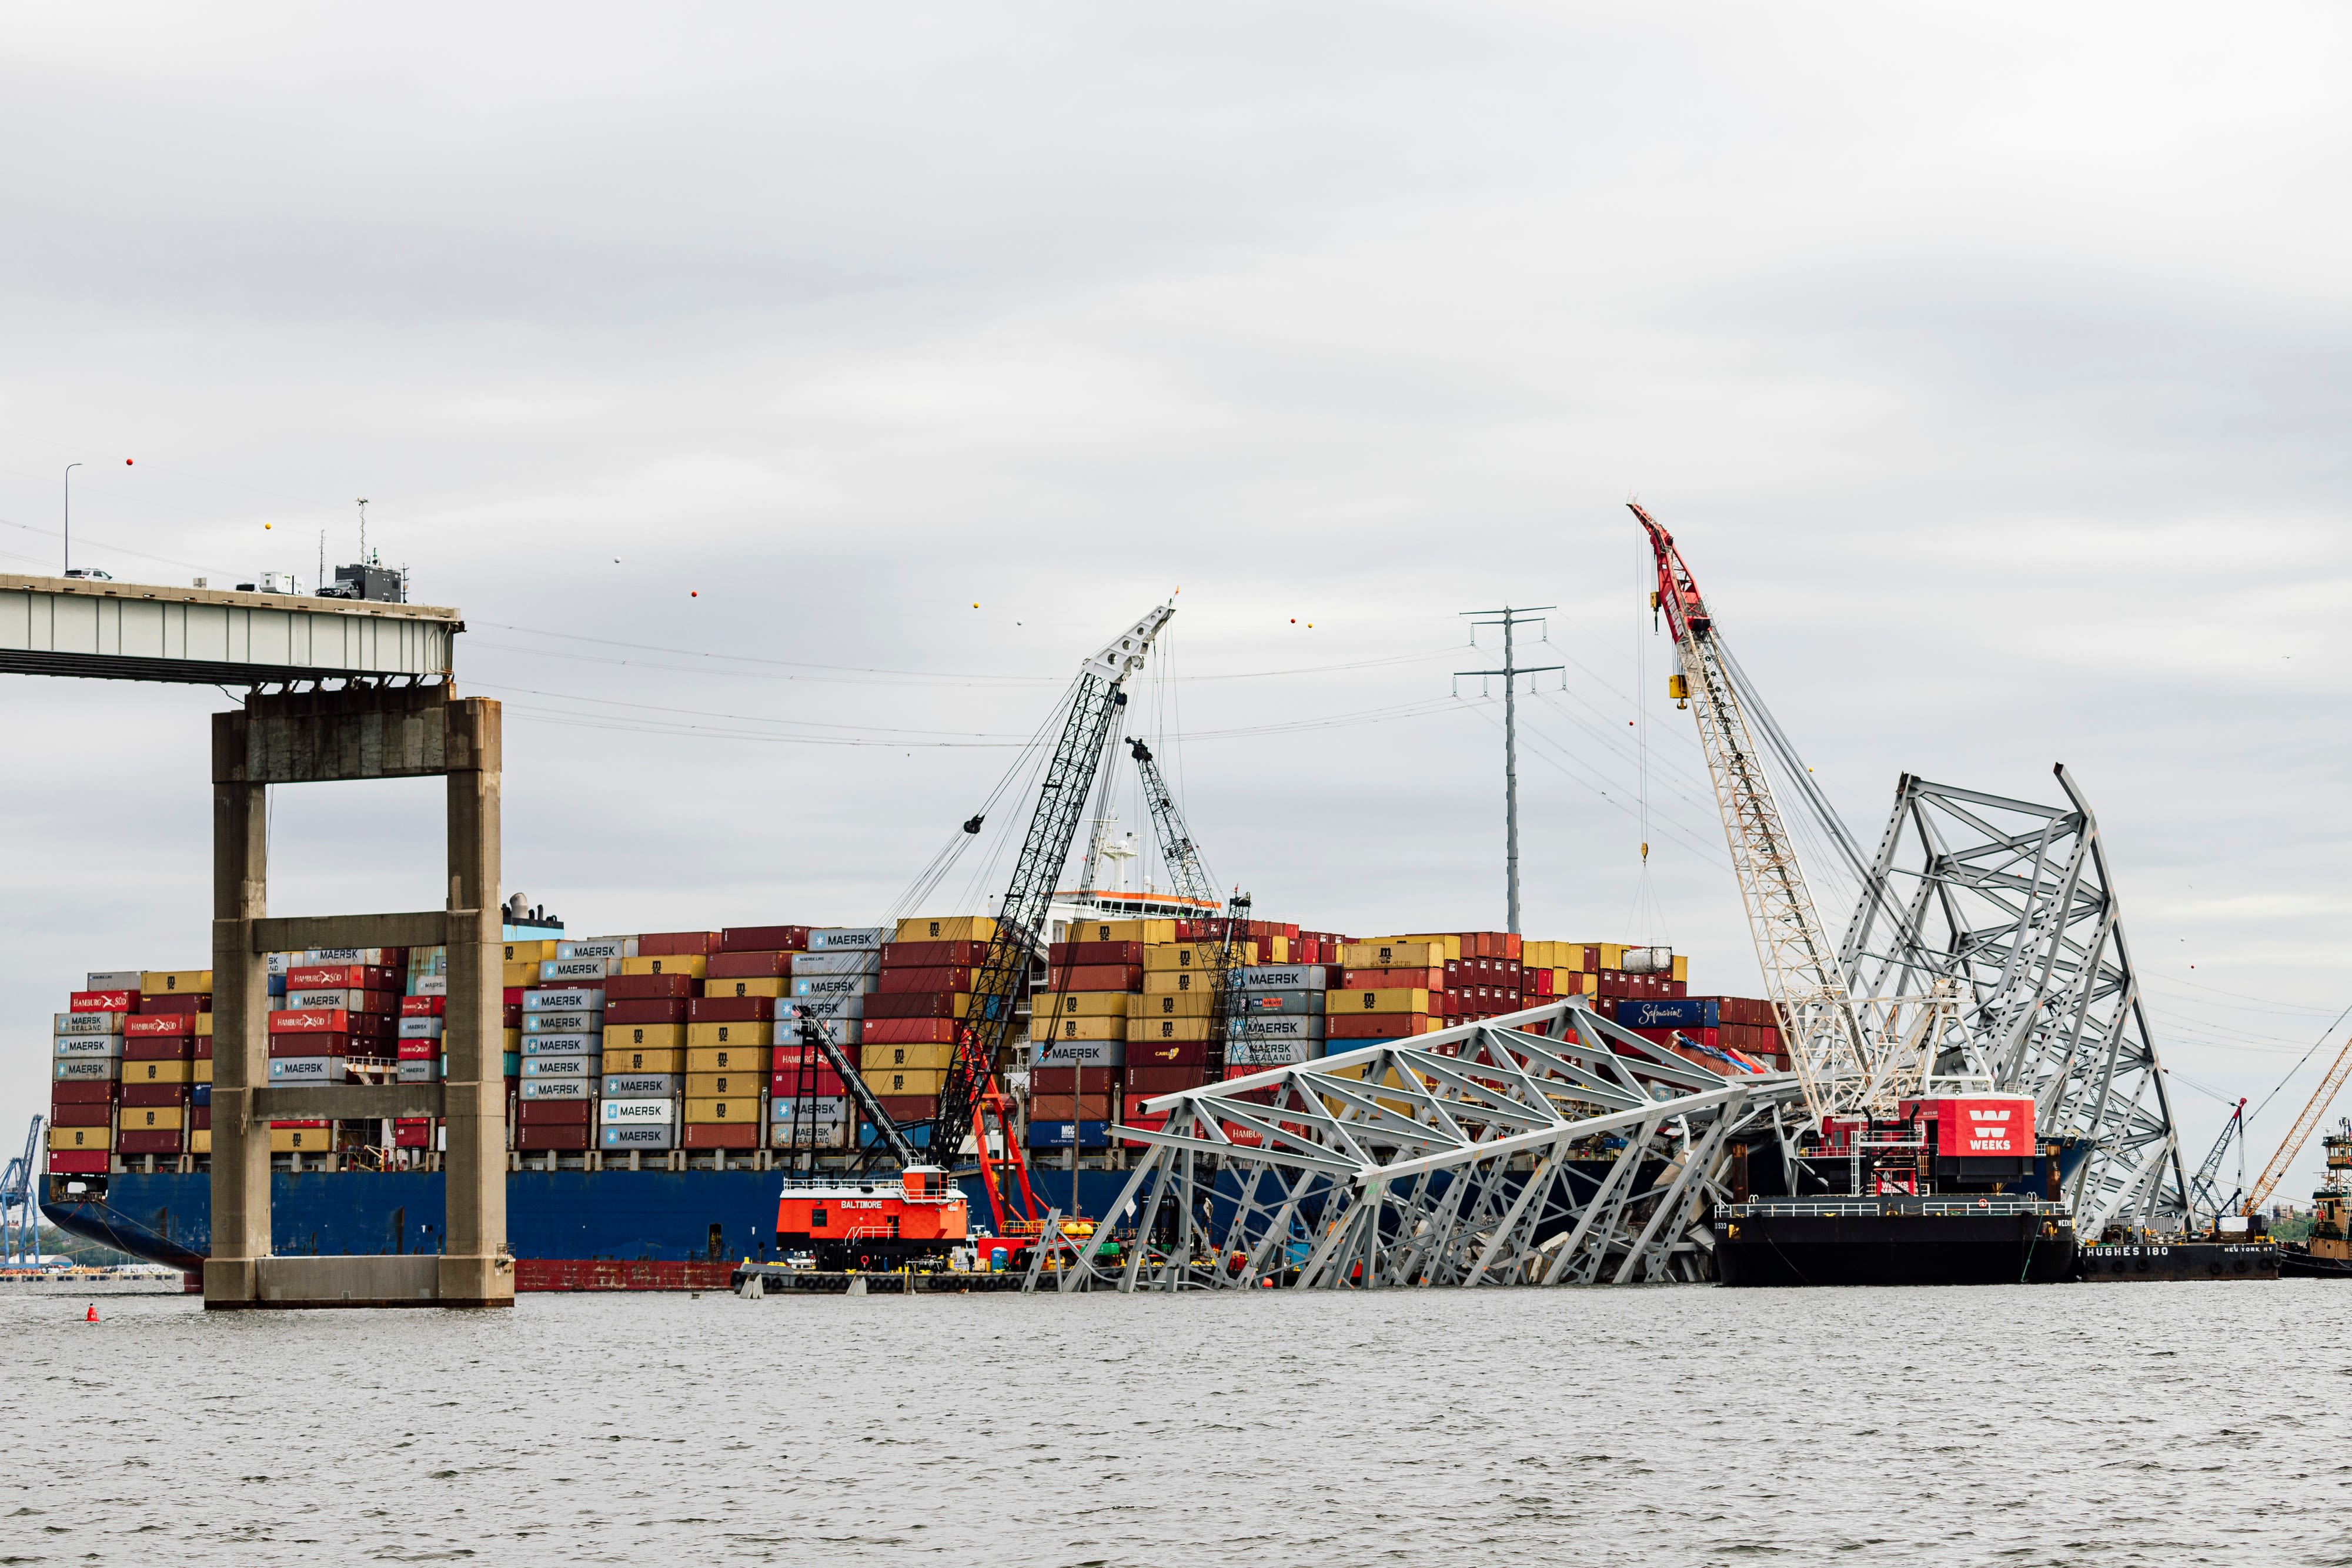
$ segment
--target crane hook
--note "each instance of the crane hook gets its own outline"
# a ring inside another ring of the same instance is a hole
[[[962,831],[969,835],[977,835],[980,831],[984,820],[984,814],[977,814],[966,820],[962,825]]]

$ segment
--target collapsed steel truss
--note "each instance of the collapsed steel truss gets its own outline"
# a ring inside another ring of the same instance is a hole
[[[1723,1183],[1737,1145],[1752,1141],[1780,1157],[1783,1134],[1805,1124],[1803,1090],[1793,1074],[1717,1071],[1622,1030],[1578,1002],[1564,1001],[1404,1040],[1382,1043],[1152,1099],[1142,1109],[1166,1124],[1122,1134],[1150,1145],[1097,1235],[1071,1248],[1072,1262],[1053,1277],[1061,1290],[1331,1289],[1423,1285],[1623,1283],[1712,1278],[1711,1209],[1732,1197]],[[1110,1232],[1134,1227],[1121,1255],[1106,1255]]]
[[[2095,1239],[2110,1221],[2172,1229],[2186,1218],[2189,1190],[2168,1102],[2094,815],[2062,766],[2055,774],[2071,804],[2053,808],[1927,782],[1907,774],[1841,950],[1847,983],[1853,995],[1922,996],[1945,980],[1961,1002],[1935,1045],[1934,1075],[1989,1079],[1996,1089],[2034,1095],[2042,1136],[2079,1140],[2086,1153],[2072,1169],[2066,1188],[2080,1235]]]

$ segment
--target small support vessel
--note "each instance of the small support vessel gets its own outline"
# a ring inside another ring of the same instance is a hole
[[[2324,1185],[2315,1193],[2315,1209],[2313,1225],[2305,1242],[2284,1244],[2279,1249],[2279,1273],[2286,1277],[2352,1280],[2352,1121],[2342,1121],[2337,1130],[2323,1139],[2326,1170]]]

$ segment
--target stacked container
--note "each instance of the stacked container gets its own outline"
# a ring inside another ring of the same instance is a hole
[[[1391,1040],[1433,1031],[1445,1026],[1444,1014],[1449,946],[1443,938],[1379,938],[1343,946],[1341,988],[1328,993],[1326,1031],[1328,1051],[1350,1051],[1375,1040]]]
[[[1614,1007],[1616,1021],[1635,1034],[1677,1050],[1680,1053],[1718,1069],[1727,1065],[1752,1070],[1788,1070],[1789,1057],[1771,1003],[1757,998],[1686,998],[1619,1000]]]
[[[590,964],[602,970],[605,960],[561,957],[562,943],[558,956],[541,961],[541,983],[523,988],[520,1016],[520,1071],[516,1150],[525,1153],[585,1153],[596,1145],[597,1103],[604,1046],[605,974],[586,972]],[[548,969],[581,971],[549,976]]]
[[[102,1175],[110,1170],[127,1024],[141,1000],[142,971],[94,972],[87,977],[85,988],[69,995],[68,1011],[54,1016],[52,1097],[48,1139],[48,1171],[65,1175]]]
[[[722,929],[703,985],[704,1001],[695,1004],[697,1023],[771,1023],[765,1140],[770,1146],[839,1152],[848,1148],[855,1119],[846,1086],[822,1051],[801,1038],[803,1028],[820,1030],[854,1060],[866,998],[861,990],[793,998],[793,965],[809,948],[813,930],[805,925],[774,925]]]
[[[703,994],[709,961],[721,938],[716,931],[649,933],[638,937],[636,955],[620,959],[618,978],[633,979],[646,988],[665,987],[669,994],[643,999],[668,1002],[666,1013],[683,1017],[672,1037],[682,1041],[680,1097],[676,1146],[686,1151],[710,1151],[723,1159],[725,1150],[755,1150],[763,1140],[763,1105],[774,1000],[756,996],[712,999]]]
[[[643,973],[623,973],[625,965],[641,956],[641,937],[616,936],[565,941],[559,946],[560,959],[583,977],[591,964],[604,971],[602,1071],[595,1105],[595,1147],[602,1155],[668,1155],[678,1146],[680,1105],[685,1082],[687,1009],[699,991],[698,982],[674,961]]]
[[[1175,922],[1136,921],[1084,923],[1073,939],[1049,945],[1046,988],[1033,998],[1028,1143],[1032,1148],[1105,1147],[1109,1123],[1121,1119],[1127,1082],[1129,1012],[1143,988],[1145,940],[1156,925],[1172,936]]]
[[[915,917],[899,922],[879,955],[874,990],[864,998],[865,1017],[859,1061],[861,1075],[892,1121],[927,1137],[917,1124],[931,1124],[938,1116],[940,1098],[956,1056],[959,1030],[971,1008],[975,980],[984,965],[996,924],[990,917]]]
[[[806,931],[803,948],[788,954],[788,996],[782,998],[772,1061],[770,1141],[781,1146],[835,1148],[855,1142],[862,1148],[880,1139],[880,1129],[857,1122],[847,1090],[819,1048],[801,1039],[802,1027],[823,1028],[849,1061],[863,1066],[863,1051],[874,1039],[875,1004],[884,949],[895,933],[891,927],[820,927]],[[936,1082],[861,1071],[871,1092],[896,1102],[893,1120],[905,1122],[927,1091],[935,1111]]]
[[[1207,1082],[1221,942],[1212,939],[1194,942],[1146,943],[1141,949],[1142,971],[1140,991],[1129,998],[1127,1040],[1128,1091],[1139,1100]],[[1259,941],[1253,938],[1234,943],[1234,962],[1244,968],[1257,962]]]
[[[410,950],[399,1025],[397,1079],[398,1082],[439,1082],[446,1077],[446,946],[436,946]],[[437,1150],[444,1143],[432,1118],[404,1118],[394,1120],[393,1144],[396,1149],[422,1152]]]
[[[209,1040],[211,1030],[211,970],[143,972],[136,1010],[125,1020],[116,1154],[125,1159],[147,1156],[178,1157],[190,1152],[195,1055],[199,1037]]]
[[[1326,1051],[1326,1009],[1335,968],[1316,962],[1246,966],[1234,971],[1235,997],[1225,1054],[1228,1078],[1320,1058]]]

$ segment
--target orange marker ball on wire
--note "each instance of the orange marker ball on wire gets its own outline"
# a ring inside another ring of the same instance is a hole
[[[689,591],[689,598],[698,598],[698,591]]]

